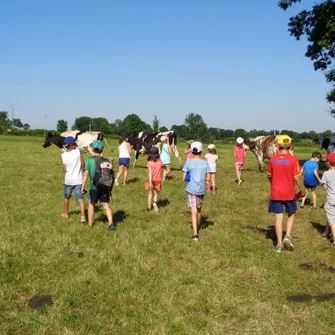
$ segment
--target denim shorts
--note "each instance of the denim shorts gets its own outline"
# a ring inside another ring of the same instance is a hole
[[[284,209],[285,207],[285,212],[290,215],[290,214],[294,214],[297,210],[296,200],[287,201],[271,200],[269,201],[269,205],[268,212],[271,213],[280,214],[284,213]]]
[[[81,189],[82,185],[81,184],[79,185],[64,185],[64,198],[67,199],[71,198],[71,195],[74,188],[75,191],[75,196],[77,200],[84,200],[84,194],[81,193]]]
[[[125,167],[129,167],[130,165],[130,158],[119,158],[118,161],[118,165],[120,166],[124,165]]]

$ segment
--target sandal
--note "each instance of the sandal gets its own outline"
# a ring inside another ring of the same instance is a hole
[[[63,219],[67,219],[69,217],[68,214],[63,213],[60,215]]]
[[[83,215],[83,217],[81,217],[80,222],[81,223],[85,224],[86,223],[86,219]]]

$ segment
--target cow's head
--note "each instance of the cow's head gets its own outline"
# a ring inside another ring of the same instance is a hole
[[[328,138],[324,138],[326,139],[320,139],[319,142],[320,149],[324,149],[327,150],[330,144],[330,139]]]
[[[46,148],[50,146],[51,146],[52,142],[51,138],[52,140],[52,137],[56,134],[51,133],[50,131],[46,136],[45,139],[45,143],[44,141],[43,147]]]
[[[55,135],[54,133],[48,133],[46,137],[45,138],[45,142],[43,145],[44,148],[46,148],[54,144],[60,148],[61,149],[62,149],[64,145],[64,139],[66,138],[59,135]]]
[[[247,138],[245,138],[243,143],[243,147],[246,149],[251,150],[249,151],[254,151],[256,148],[256,142]]]

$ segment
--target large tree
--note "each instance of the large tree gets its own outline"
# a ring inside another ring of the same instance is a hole
[[[82,117],[76,118],[75,121],[74,125],[72,126],[72,130],[81,130],[86,131],[90,130],[90,129],[92,125],[92,119],[91,117],[83,116]]]
[[[159,130],[159,121],[156,115],[155,114],[152,127],[154,132],[158,132]]]
[[[68,129],[68,122],[62,119],[60,120],[58,120],[57,123],[57,131],[61,133],[67,131]]]
[[[333,107],[335,102],[335,64],[334,66],[335,52],[335,1],[331,0],[323,0],[314,5],[311,10],[304,10],[289,19],[289,34],[299,40],[302,36],[306,36],[308,43],[307,50],[305,55],[313,61],[315,71],[316,69],[324,72],[327,81],[332,87],[326,96],[327,101],[331,104],[330,111],[335,118],[335,108]],[[301,2],[301,0],[279,0],[278,5],[284,10],[286,10],[295,3]]]
[[[9,124],[8,113],[7,111],[0,111],[0,131],[1,133],[5,132],[9,128]]]
[[[123,132],[130,134],[136,134],[143,131],[152,131],[152,129],[150,125],[145,123],[138,115],[134,114],[130,114],[126,116],[126,117],[123,121],[120,127],[120,131]]]
[[[190,113],[186,116],[186,117],[184,122],[189,131],[189,135],[191,139],[206,141],[208,138],[208,130],[207,125],[204,121],[202,116],[198,114]]]
[[[91,130],[94,131],[100,131],[106,134],[110,134],[111,132],[111,128],[109,122],[106,118],[102,117],[97,117],[99,118],[93,118],[92,121]]]

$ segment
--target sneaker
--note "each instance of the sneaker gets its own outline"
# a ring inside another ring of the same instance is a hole
[[[153,203],[153,211],[158,212],[159,211],[158,207],[156,203]]]
[[[83,216],[82,218],[81,216],[80,223],[85,224],[87,224],[86,218]]]
[[[293,240],[292,237],[291,237],[287,235],[285,235],[283,241],[284,245],[288,250],[292,251],[294,248]]]
[[[279,253],[284,251],[284,247],[282,246],[276,245],[275,250],[276,252],[280,252]]]
[[[151,212],[151,209],[149,208],[147,208],[147,212]]]
[[[316,209],[317,207],[318,206],[311,205],[312,210],[313,209]]]
[[[193,235],[192,238],[193,241],[198,241],[199,240],[199,236],[197,235]]]
[[[302,203],[301,202],[300,208],[304,208],[304,204]]]
[[[237,181],[237,185],[241,185],[242,183],[241,179],[240,181]]]
[[[116,177],[114,183],[117,187],[119,184],[118,179]]]
[[[108,226],[108,230],[115,230],[116,228],[115,224],[113,223],[112,223]]]

